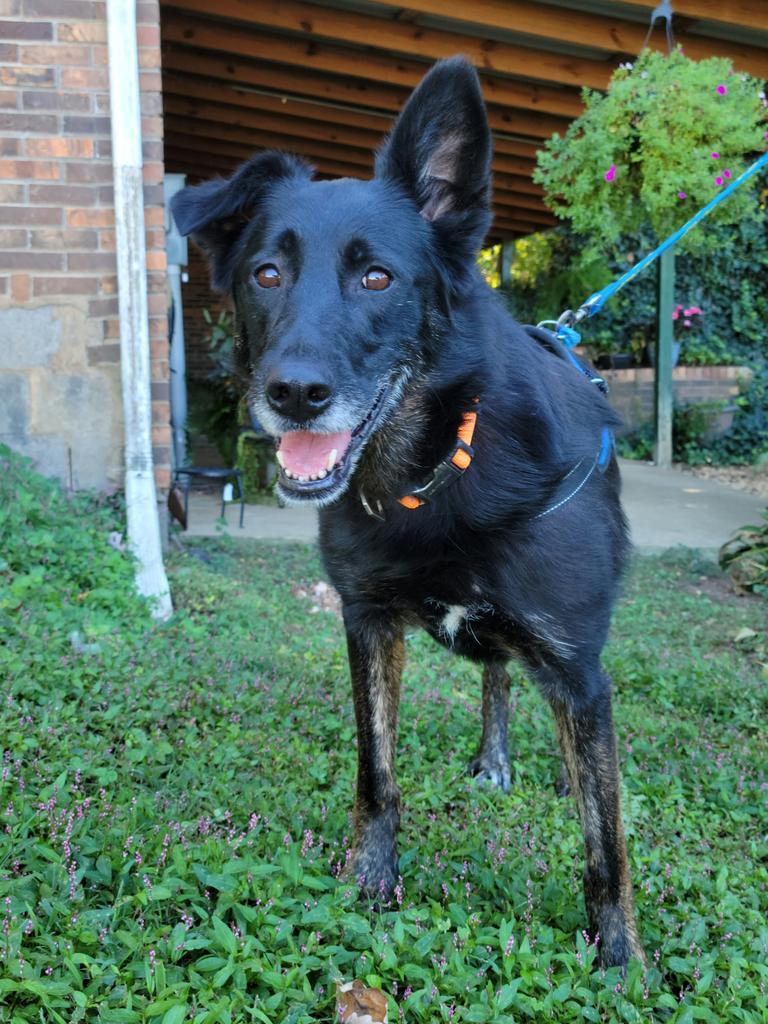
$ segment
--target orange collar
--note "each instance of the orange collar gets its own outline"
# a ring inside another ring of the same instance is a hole
[[[462,413],[462,418],[457,433],[456,443],[451,453],[439,463],[425,483],[411,493],[397,499],[400,504],[407,509],[414,510],[422,506],[433,498],[435,494],[448,484],[462,475],[470,466],[475,454],[471,446],[478,415],[478,408]],[[471,400],[477,408],[480,400],[478,396]]]

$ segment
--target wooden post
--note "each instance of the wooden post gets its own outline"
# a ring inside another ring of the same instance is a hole
[[[675,264],[674,248],[670,248],[661,255],[658,268],[657,317],[657,330],[655,364],[655,464],[662,468],[670,468],[672,463],[672,425],[673,403],[672,370],[673,321]]]
[[[500,261],[500,279],[502,288],[508,287],[511,281],[511,270],[514,254],[514,241],[507,240],[503,242],[501,246]]]

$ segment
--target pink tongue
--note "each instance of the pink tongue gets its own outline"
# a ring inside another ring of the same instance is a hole
[[[308,431],[296,431],[284,434],[281,439],[279,448],[285,468],[295,476],[316,476],[323,470],[328,470],[329,455],[334,448],[337,452],[333,463],[338,463],[347,449],[351,439],[351,430],[332,434],[321,434]]]

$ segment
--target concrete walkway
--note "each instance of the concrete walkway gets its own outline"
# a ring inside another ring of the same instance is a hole
[[[712,551],[718,548],[736,528],[750,522],[758,522],[766,501],[754,495],[674,470],[661,470],[647,463],[622,460],[623,496],[635,545],[642,551],[658,551],[679,544]],[[314,509],[280,508],[268,505],[246,505],[243,530],[239,529],[239,505],[228,506],[226,524],[223,528],[218,518],[220,503],[215,495],[191,495],[187,536],[215,536],[223,531],[234,537],[280,540],[314,541],[317,536],[317,518]]]

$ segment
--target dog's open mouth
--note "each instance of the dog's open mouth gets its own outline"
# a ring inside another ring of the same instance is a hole
[[[305,430],[286,432],[277,441],[277,460],[280,466],[279,489],[283,496],[291,502],[304,501],[326,504],[342,494],[366,445],[381,417],[388,388],[381,388],[365,418],[354,429],[331,433],[321,433]]]

